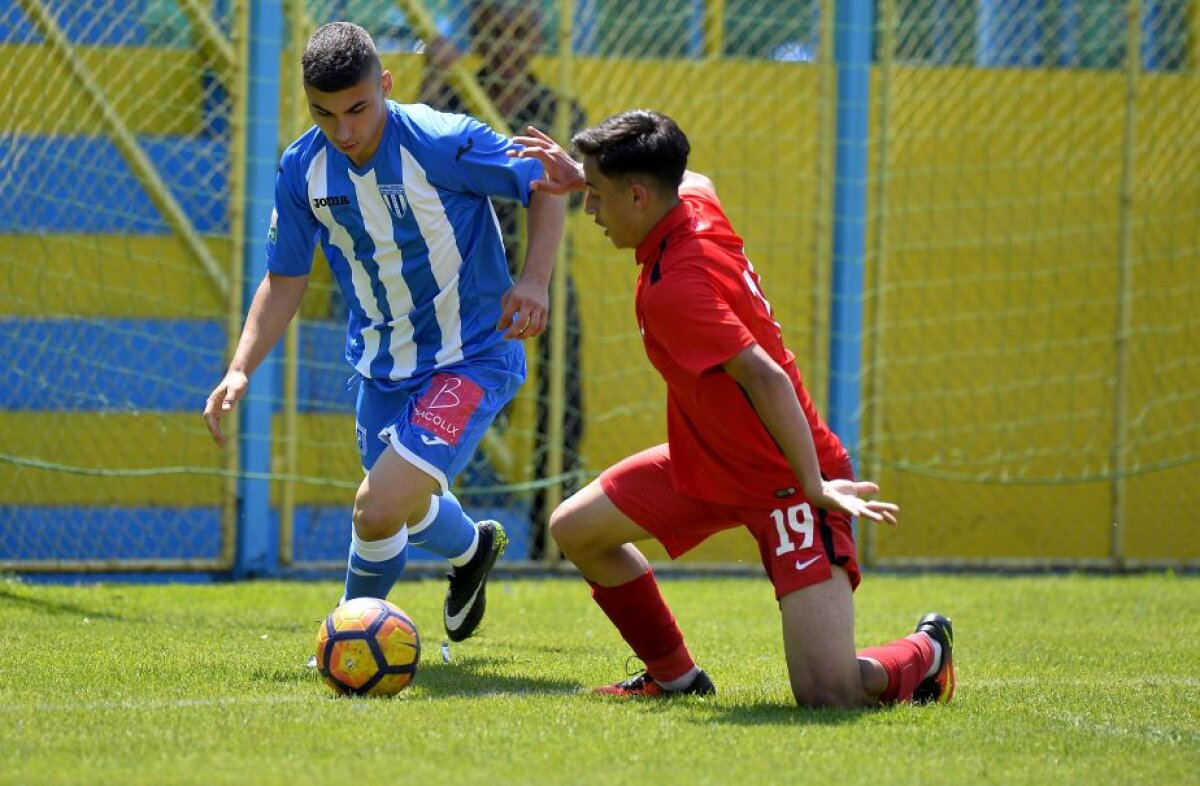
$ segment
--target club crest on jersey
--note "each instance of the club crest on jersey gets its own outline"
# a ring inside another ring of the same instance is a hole
[[[378,187],[381,196],[396,219],[403,219],[408,211],[408,202],[403,184],[379,184]]]

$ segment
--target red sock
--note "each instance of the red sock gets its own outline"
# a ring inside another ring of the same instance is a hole
[[[682,634],[671,611],[666,604],[657,586],[652,569],[645,574],[627,583],[613,587],[603,587],[589,581],[594,599],[636,654],[645,663],[647,672],[658,681],[667,682],[681,677],[694,667],[694,662],[683,640]]]
[[[873,659],[882,665],[888,675],[888,687],[879,699],[883,704],[910,701],[915,691],[934,662],[935,655],[933,647],[928,637],[922,633],[915,633],[883,646],[864,649],[858,653],[858,657]]]

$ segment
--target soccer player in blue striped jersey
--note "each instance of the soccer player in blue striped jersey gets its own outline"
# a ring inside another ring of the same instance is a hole
[[[284,152],[276,180],[275,207],[267,242],[268,274],[258,288],[229,371],[207,400],[205,419],[217,444],[226,444],[219,420],[245,395],[250,375],[281,337],[303,299],[318,238],[349,310],[345,357],[358,375],[357,440],[366,476],[356,495],[344,599],[365,596],[385,598],[404,568],[409,542],[446,557],[452,566],[443,622],[452,641],[470,637],[484,616],[486,578],[507,540],[498,522],[473,522],[449,488],[471,457],[493,419],[513,397],[526,374],[522,340],[540,335],[546,325],[549,282],[565,215],[565,198],[537,192],[530,186],[544,174],[540,161],[507,156],[514,143],[473,118],[389,101],[393,75],[383,69],[369,34],[359,26],[339,21],[316,30],[302,57],[305,94],[315,125]],[[516,199],[528,207],[526,259],[516,284],[510,276],[491,197]]]

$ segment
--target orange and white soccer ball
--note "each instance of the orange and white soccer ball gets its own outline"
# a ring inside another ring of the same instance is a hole
[[[405,612],[386,600],[364,597],[345,602],[330,613],[317,632],[316,643],[316,661],[318,670],[328,685],[339,695],[391,696],[403,691],[414,679],[420,659],[420,640],[416,627]]]

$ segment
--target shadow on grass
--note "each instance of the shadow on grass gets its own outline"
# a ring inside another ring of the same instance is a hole
[[[439,696],[535,695],[540,694],[580,694],[580,687],[575,682],[508,675],[499,672],[495,665],[501,662],[498,658],[462,658],[447,664],[421,665],[412,686]],[[254,682],[281,684],[322,683],[322,678],[315,669],[304,667],[268,667],[255,670],[251,675]]]
[[[815,709],[801,708],[795,705],[764,702],[748,705],[726,705],[714,704],[704,713],[703,722],[750,726],[761,725],[786,726],[831,726],[853,724],[880,712],[880,708],[834,709]]]
[[[435,694],[457,696],[521,694],[579,694],[579,685],[572,681],[508,675],[501,672],[496,665],[502,662],[498,659],[477,657],[465,657],[432,667],[424,666],[419,670],[414,684]]]
[[[31,596],[24,592],[16,592],[0,585],[0,604],[9,602],[51,615],[85,617],[91,619],[98,619],[119,621],[127,619],[122,615],[79,604],[49,600]]]
[[[301,684],[311,682],[321,682],[321,676],[314,670],[303,666],[297,667],[280,667],[265,667],[256,669],[251,672],[251,679],[255,682],[279,684]]]

